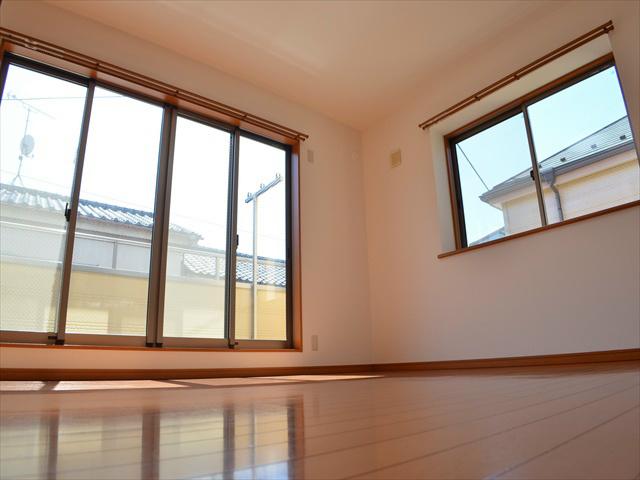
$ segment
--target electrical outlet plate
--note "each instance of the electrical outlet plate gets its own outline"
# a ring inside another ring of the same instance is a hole
[[[391,168],[395,168],[401,165],[402,161],[401,152],[400,148],[390,154],[390,162]]]

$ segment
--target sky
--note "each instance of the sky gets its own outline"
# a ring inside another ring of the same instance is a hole
[[[479,197],[488,189],[518,173],[531,167],[531,162],[523,116],[518,114],[457,144],[457,151],[468,244],[504,226],[503,213],[499,210],[481,201]],[[611,67],[603,71],[537,102],[528,107],[536,155],[539,162],[622,117],[627,115],[615,68]],[[467,155],[468,161],[461,152],[460,148]],[[538,216],[537,205],[533,205]],[[472,169],[470,162],[477,172]]]
[[[0,181],[5,184],[14,182],[20,162],[20,142],[26,132],[34,138],[36,144],[31,154],[23,158],[20,178],[15,184],[70,196],[86,92],[87,88],[11,65],[5,85],[0,120]],[[80,194],[81,198],[149,212],[153,212],[162,117],[162,107],[126,97],[102,88],[96,88],[94,97]],[[225,249],[230,133],[180,117],[177,123],[170,222],[202,235],[199,246]],[[268,183],[278,174],[285,176],[286,157],[283,150],[242,137],[240,145],[240,164],[238,208],[239,253],[252,253],[252,204],[244,204],[247,193],[256,191],[262,183]],[[285,183],[281,182],[260,197],[258,232],[258,255],[284,259],[286,246]],[[60,227],[65,227],[62,215]]]

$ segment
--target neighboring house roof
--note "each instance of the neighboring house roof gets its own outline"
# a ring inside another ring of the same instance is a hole
[[[112,222],[149,229],[153,226],[153,214],[150,212],[93,201],[80,199],[78,209],[78,215],[84,218],[102,221]],[[24,187],[0,183],[0,203],[26,207],[56,212],[63,214],[69,198],[63,195]],[[195,240],[202,238],[199,234],[171,223],[170,228],[173,232],[190,236]]]
[[[544,177],[551,174],[559,175],[611,156],[634,148],[633,138],[628,117],[625,116],[539,162],[539,170],[544,182]],[[530,173],[531,169],[529,168],[498,184],[480,196],[481,200],[488,203],[492,200],[506,193],[517,190],[531,183]]]
[[[80,200],[78,212],[81,217],[145,228],[151,228],[153,224],[153,214],[149,212],[92,201]],[[48,211],[59,212],[62,216],[68,198],[58,194],[23,187],[4,184],[0,184],[0,203]],[[206,249],[201,248],[183,254],[183,266],[189,274],[206,277],[215,277],[220,274],[220,270],[216,270],[216,258],[224,257],[224,251],[215,249]],[[287,273],[285,260],[258,257],[258,283],[262,285],[271,285],[285,288]],[[253,281],[252,255],[237,253],[236,278],[238,282],[248,283]],[[191,236],[195,240],[202,238],[199,234],[178,225],[173,224],[169,227],[173,231]],[[221,271],[224,276],[224,262],[220,263]]]
[[[270,285],[284,287],[286,286],[286,263],[282,260],[276,260],[263,257],[258,257],[258,283],[262,285]],[[205,276],[215,276],[220,273],[216,269],[216,258],[210,255],[194,253],[184,253],[184,266],[192,273]],[[238,282],[249,283],[253,281],[253,274],[252,255],[237,253],[236,270],[236,279]],[[222,270],[221,274],[224,274],[224,265],[222,265]],[[224,254],[224,251],[216,251],[220,254]]]
[[[505,237],[505,228],[504,226],[468,244],[471,246],[482,243],[501,238]]]

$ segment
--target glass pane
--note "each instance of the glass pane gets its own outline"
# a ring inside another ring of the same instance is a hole
[[[539,227],[541,223],[535,186],[530,174],[532,167],[523,114],[519,113],[456,144],[456,153],[463,204],[467,242],[469,246],[482,243],[516,233]]]
[[[553,223],[640,199],[640,172],[632,134],[615,67],[611,67],[537,102],[529,107],[530,120],[543,189],[548,222]]]
[[[228,176],[231,137],[230,133],[179,117],[177,124],[171,193],[170,222],[164,312],[164,337],[175,337],[224,338],[225,332],[224,302],[225,298],[225,273],[227,226]]]
[[[80,199],[72,268],[67,323],[67,331],[71,333],[133,335],[144,335],[146,330],[146,314],[151,241],[157,168],[163,112],[162,108],[96,87],[92,111],[80,193]]]
[[[85,87],[10,64],[4,89],[0,111],[0,279],[0,330],[53,332],[56,322],[67,224],[64,215],[65,203],[69,201],[72,185],[86,94]]]
[[[287,307],[286,288],[286,151],[241,136],[239,156],[238,199],[238,227],[239,243],[237,253],[236,280],[236,339],[286,340]]]

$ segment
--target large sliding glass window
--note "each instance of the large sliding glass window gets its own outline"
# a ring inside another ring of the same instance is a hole
[[[67,332],[88,334],[145,335],[152,226],[154,221],[154,205],[163,111],[160,107],[101,88],[95,88],[87,144],[81,181],[67,315]]]
[[[0,295],[0,329],[14,331],[53,332],[56,324],[62,277],[62,266],[67,228],[65,207],[70,201],[87,89],[82,85],[16,65],[9,65],[6,74],[0,109]]]
[[[285,340],[287,336],[286,324],[287,310],[287,245],[286,184],[283,180],[286,176],[287,155],[285,150],[242,136],[240,140],[238,188],[238,230],[239,240],[236,264],[236,315],[235,330],[237,339],[266,340]]]
[[[167,105],[134,97],[82,77],[7,55],[2,71],[1,224],[2,307],[0,321],[2,340],[15,341],[128,345],[204,347],[288,347],[292,346],[290,278],[291,155],[290,147]]]
[[[543,226],[564,221],[640,200],[640,172],[637,153],[615,67],[609,60],[592,71],[525,101],[511,111],[480,125],[449,140],[461,247],[472,246]]]
[[[164,337],[225,338],[225,287],[227,254],[226,245],[228,235],[227,218],[231,133],[182,117],[178,117],[172,171],[169,234],[164,305]]]

